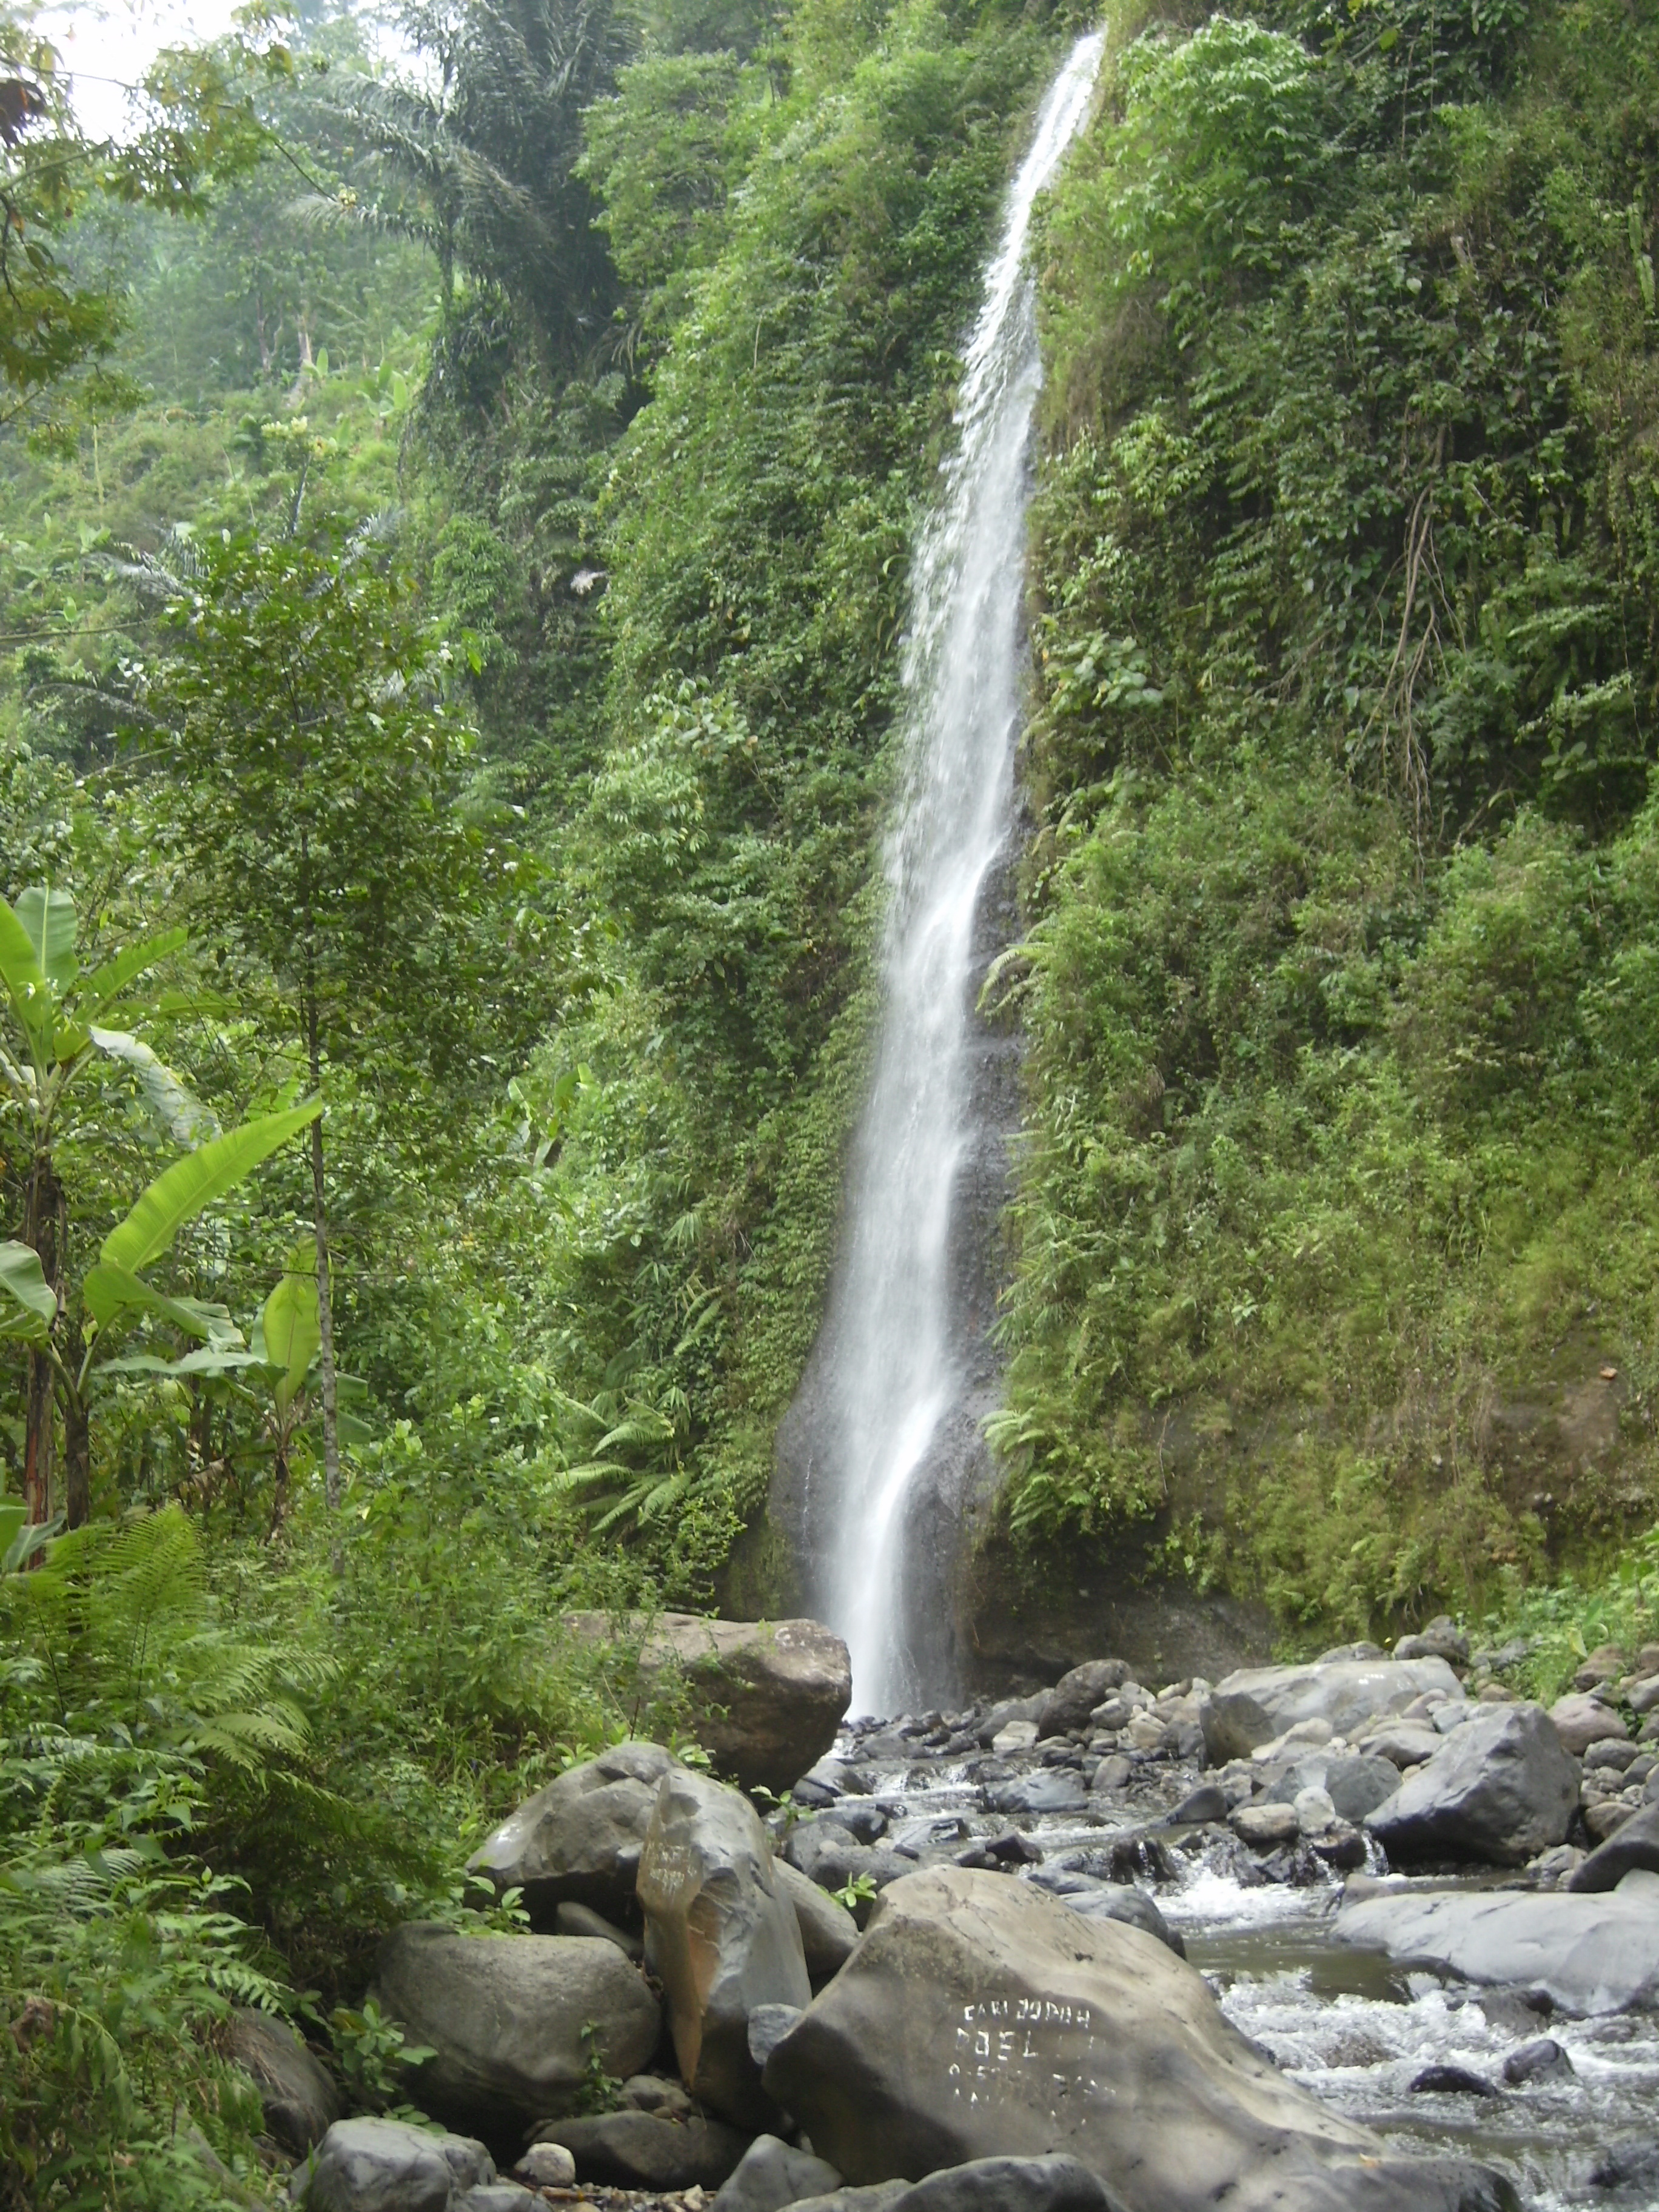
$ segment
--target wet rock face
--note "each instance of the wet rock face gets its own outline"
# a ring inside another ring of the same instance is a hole
[[[1564,1748],[1550,1717],[1536,1705],[1518,1703],[1478,1708],[1447,1736],[1435,1754],[1365,1816],[1365,1824],[1394,1859],[1472,1858],[1499,1865],[1518,1865],[1565,1840],[1578,1800],[1578,1765]]]
[[[646,1916],[647,1961],[664,1984],[679,2071],[692,2094],[723,2118],[757,2130],[775,2118],[748,2047],[748,2015],[763,2004],[807,2006],[812,1996],[795,1907],[775,1876],[769,1837],[752,1808],[734,1792],[684,1769],[674,1768],[663,1778],[640,1862],[636,1893]]]
[[[370,1994],[387,2018],[403,2025],[409,2044],[430,2046],[435,2053],[410,2079],[422,2106],[441,2120],[489,2136],[515,2132],[547,2115],[570,2110],[586,2078],[589,2053],[583,2031],[592,2028],[592,2047],[610,2073],[624,2077],[644,2067],[660,2034],[660,2008],[641,1975],[611,1942],[599,1939],[538,1936],[463,1936],[437,1924],[413,1923],[393,1930],[380,1948]]]
[[[1205,1981],[1152,1939],[1119,1923],[1085,1921],[1030,1887],[988,1874],[934,1869],[896,1883],[885,1893],[858,1952],[769,2057],[766,2078],[769,2091],[803,2122],[816,2148],[856,2182],[925,2174],[981,2157],[1070,2154],[1141,2212],[1177,2212],[1224,2199],[1231,2212],[1362,2207],[1404,2212],[1504,2203],[1504,2186],[1464,2162],[1396,2160],[1374,2137],[1309,2098],[1225,2022]]]
[[[632,1915],[638,1861],[662,1777],[674,1763],[667,1750],[648,1742],[629,1741],[566,1772],[525,1802],[494,1832],[468,1863],[469,1869],[487,1875],[498,1890],[521,1888],[534,1928],[551,1928],[560,1902],[580,1903],[610,1917]]]
[[[1419,1698],[1436,1692],[1448,1700],[1462,1700],[1464,1693],[1458,1678],[1443,1658],[1432,1656],[1408,1660],[1346,1660],[1242,1670],[1224,1678],[1200,1700],[1198,1717],[1209,1763],[1218,1765],[1272,1741],[1298,1724],[1316,1721],[1328,1723],[1332,1733],[1352,1740],[1363,1734],[1365,1724],[1388,1714],[1401,1714]]]

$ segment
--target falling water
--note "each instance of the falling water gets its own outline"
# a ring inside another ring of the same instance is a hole
[[[1012,185],[966,362],[958,410],[959,444],[919,554],[904,678],[909,703],[904,797],[887,855],[891,895],[884,960],[884,1006],[875,1074],[848,1185],[849,1224],[827,1332],[832,1350],[807,1509],[823,1585],[819,1600],[852,1650],[855,1710],[892,1711],[927,1679],[916,1654],[941,1595],[915,1543],[917,1492],[928,1483],[964,1387],[961,1344],[953,1340],[951,1230],[958,1174],[973,1139],[969,1005],[976,908],[1014,821],[1013,749],[1019,711],[1024,645],[1020,618],[1030,428],[1041,380],[1033,281],[1024,263],[1032,209],[1085,116],[1103,45],[1094,34],[1079,40],[1042,104],[1032,145]]]

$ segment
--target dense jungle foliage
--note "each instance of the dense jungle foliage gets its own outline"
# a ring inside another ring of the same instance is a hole
[[[0,103],[0,1029],[5,1236],[0,1252],[0,2206],[208,2207],[269,2200],[257,2098],[228,2054],[234,2006],[298,2020],[367,2102],[393,2099],[393,2036],[356,2008],[377,1936],[395,1917],[501,1920],[462,1868],[485,1826],[557,1768],[632,1726],[676,1730],[675,1699],[562,1632],[563,1608],[713,1602],[738,1532],[762,1524],[773,1438],[817,1328],[873,1008],[879,829],[895,776],[908,556],[948,441],[960,348],[1004,181],[1080,9],[996,0],[459,1],[410,10],[390,64],[337,11],[161,63],[123,148],[87,146],[32,31],[8,23]],[[1652,1628],[1652,1297],[1659,831],[1649,798],[1659,593],[1652,208],[1659,197],[1659,46],[1645,0],[1296,3],[1236,17],[1133,3],[1113,12],[1097,112],[1042,218],[1038,264],[1048,370],[1034,523],[1026,936],[995,975],[1026,1028],[1027,1123],[1010,1227],[1004,1540],[1148,1529],[1169,1572],[1265,1595],[1290,1638],[1382,1631],[1442,1605],[1525,1621],[1544,1688],[1589,1638]]]

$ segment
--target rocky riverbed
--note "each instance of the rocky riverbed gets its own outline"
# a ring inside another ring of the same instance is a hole
[[[1180,2212],[1224,2200],[1231,2212],[1469,2212],[1659,2205],[1659,1652],[1593,1654],[1573,1693],[1547,1712],[1508,1688],[1505,1654],[1472,1655],[1448,1623],[1390,1655],[1352,1646],[1309,1665],[1146,1688],[1107,1658],[1024,1700],[847,1724],[764,1821],[746,1797],[646,1744],[625,1744],[539,1793],[486,1844],[477,1864],[527,1901],[537,1934],[486,1939],[416,1927],[387,1938],[374,1993],[434,2057],[410,2075],[410,2095],[456,2131],[446,2154],[380,2120],[312,2113],[293,2192],[318,2212],[509,2212],[544,2198],[738,2212]]]

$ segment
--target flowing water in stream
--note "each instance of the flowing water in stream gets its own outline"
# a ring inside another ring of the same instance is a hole
[[[884,957],[884,1006],[875,1076],[849,1182],[848,1237],[830,1321],[833,1354],[811,1504],[828,1585],[820,1601],[852,1650],[854,1704],[861,1709],[889,1710],[916,1688],[917,1597],[937,1602],[931,1577],[913,1574],[908,1538],[915,1492],[930,1480],[964,1376],[951,1326],[951,1224],[960,1167],[972,1138],[968,1042],[976,910],[1014,820],[1013,760],[1025,656],[1021,614],[1030,422],[1041,380],[1033,281],[1024,262],[1032,209],[1084,118],[1103,50],[1098,34],[1079,40],[1042,104],[1030,149],[1012,186],[966,362],[957,413],[959,444],[919,551],[905,675],[910,705],[902,802],[887,857],[892,894]]]

